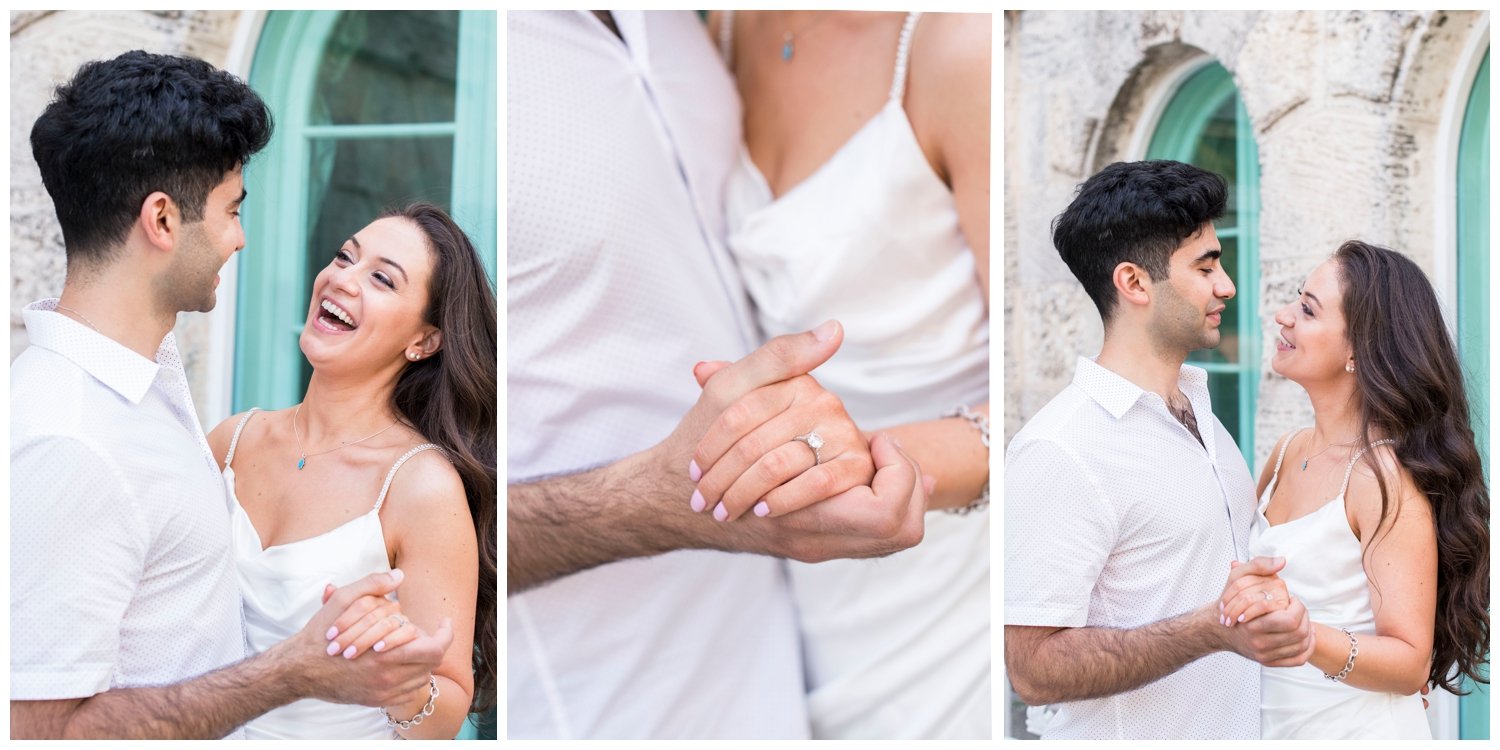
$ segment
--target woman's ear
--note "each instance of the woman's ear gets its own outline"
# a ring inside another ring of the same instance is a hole
[[[437,353],[442,347],[442,332],[436,328],[432,328],[421,340],[418,344],[418,347],[422,353],[422,357],[425,358]]]

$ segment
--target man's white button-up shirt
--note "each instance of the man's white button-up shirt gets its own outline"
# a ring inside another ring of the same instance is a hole
[[[1255,509],[1254,485],[1241,453],[1210,407],[1206,372],[1183,365],[1178,386],[1190,399],[1203,439],[1202,444],[1170,413],[1163,399],[1087,358],[1080,358],[1073,382],[1036,414],[1009,443],[1005,467],[1005,624],[1025,626],[1134,628],[1175,616],[1218,599],[1234,559],[1244,560]],[[1047,738],[1122,739],[1161,738],[1259,738],[1259,664],[1224,651],[1198,660],[1172,674],[1139,688],[1103,698],[1063,703],[1043,736]]]
[[[229,550],[230,519],[225,486],[197,419],[173,335],[163,339],[154,362],[55,310],[56,299],[27,305],[23,313],[30,345],[11,365],[11,700],[49,700],[87,697],[114,688],[176,683],[245,658],[241,604]]]
[[[740,102],[702,22],[691,12],[615,12],[620,38],[587,10],[508,13],[507,458],[511,483],[589,469],[648,448],[669,434],[700,393],[690,371],[697,360],[737,360],[754,348],[756,337],[747,301],[725,245],[723,186],[740,148]],[[808,736],[800,650],[783,563],[769,557],[701,551],[681,551],[592,568],[508,598],[508,736],[512,738],[796,738]]]

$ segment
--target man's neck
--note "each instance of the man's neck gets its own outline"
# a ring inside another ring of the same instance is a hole
[[[59,311],[150,360],[154,361],[162,341],[172,329],[176,320],[176,313],[164,313],[156,308],[147,282],[104,276],[91,279],[88,284],[66,283],[59,300]]]
[[[1104,342],[1097,363],[1145,390],[1154,392],[1169,401],[1177,396],[1181,368],[1188,352],[1168,352],[1151,340],[1142,327],[1118,324],[1106,332]]]

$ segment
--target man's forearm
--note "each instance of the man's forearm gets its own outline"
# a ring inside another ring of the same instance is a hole
[[[677,476],[658,463],[649,452],[638,453],[607,466],[576,474],[509,486],[507,490],[507,593],[514,594],[555,579],[610,562],[701,546],[704,534],[692,534],[692,528],[714,523],[687,511],[692,488],[684,464]],[[672,508],[673,500],[680,502],[681,508]]]
[[[190,680],[171,685],[110,690],[84,700],[56,727],[12,727],[13,738],[40,736],[75,739],[220,739],[250,720],[273,709],[306,696],[306,690],[274,648],[269,651]]]
[[[1134,629],[1088,628],[1064,628],[1029,646],[1033,653],[1023,655],[1011,653],[1007,659],[1012,665],[1022,660],[1032,668],[1021,670],[1011,669],[1012,682],[1025,702],[1035,705],[1104,697],[1140,687],[1163,677],[1202,657],[1223,649],[1223,641],[1214,637],[1212,628],[1204,626],[1209,616],[1201,610],[1196,610]],[[1007,640],[1007,651],[1013,647]]]

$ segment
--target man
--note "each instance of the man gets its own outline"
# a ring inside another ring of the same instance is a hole
[[[1236,567],[1232,577],[1283,608],[1231,628],[1221,621],[1217,604],[1233,561],[1244,561],[1256,504],[1252,479],[1236,445],[1211,410],[1205,371],[1183,364],[1190,351],[1219,344],[1221,314],[1235,290],[1221,264],[1222,250],[1211,223],[1225,212],[1226,188],[1221,177],[1180,162],[1113,163],[1085,182],[1053,228],[1054,245],[1098,309],[1104,323],[1104,344],[1096,361],[1080,357],[1073,382],[1033,417],[1008,446],[1006,462],[1006,666],[1014,689],[1027,704],[1062,704],[1042,736],[1049,738],[1255,738],[1259,737],[1259,666],[1295,666],[1307,661],[1313,636],[1306,610],[1274,575],[1284,562],[1260,558]]]
[[[701,397],[691,371],[694,361],[736,359],[752,349],[758,336],[725,243],[722,187],[739,150],[740,111],[733,85],[694,14],[572,11],[509,14],[508,432],[509,738],[803,738],[808,734],[797,630],[781,563],[766,553],[808,560],[887,554],[920,541],[926,498],[916,468],[888,439],[822,447],[823,458],[846,451],[863,472],[821,468],[833,497],[797,513],[723,523],[695,509],[690,463],[697,441],[725,408],[748,391],[802,375],[830,357],[843,338],[837,323],[775,340],[709,378]],[[826,434],[854,427],[836,399],[808,397],[794,406],[794,417]]]
[[[36,301],[23,311],[31,345],[12,365],[12,450],[11,725],[14,738],[240,738],[238,726],[273,708],[306,697],[379,706],[404,698],[427,681],[452,636],[447,628],[389,652],[351,660],[329,655],[331,640],[401,581],[400,573],[374,575],[338,590],[301,632],[266,652],[245,660],[239,592],[230,551],[228,494],[196,416],[171,328],[179,311],[208,311],[215,305],[219,269],[245,242],[237,215],[244,198],[242,167],[269,139],[272,127],[266,106],[245,84],[199,60],[133,52],[83,66],[38,119],[31,134],[34,155],[56,209],[65,244],[68,276],[60,299]]]

